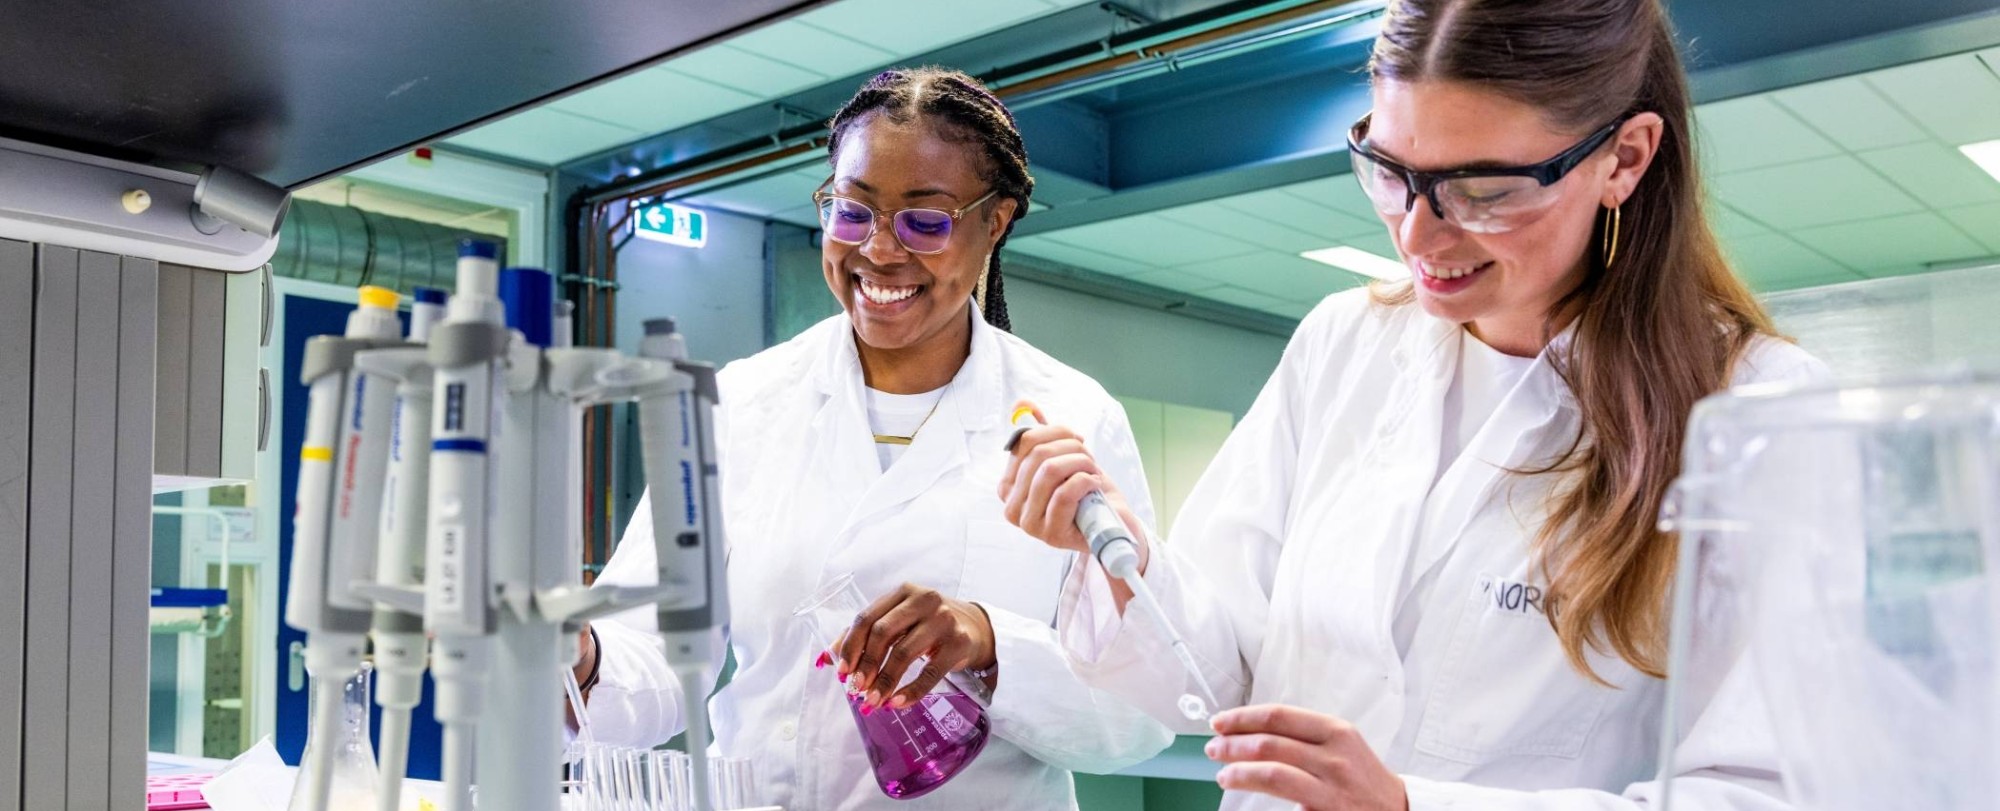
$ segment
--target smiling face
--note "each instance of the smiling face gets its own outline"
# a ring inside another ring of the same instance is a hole
[[[822,241],[822,268],[830,290],[848,313],[860,343],[877,350],[920,350],[933,341],[951,340],[969,328],[968,304],[994,245],[1014,211],[1015,201],[996,197],[962,212],[943,251],[933,254],[910,253],[898,240],[887,216],[876,221],[874,233],[855,246],[828,239]],[[904,125],[873,115],[842,137],[829,192],[866,204],[885,214],[913,207],[954,211],[980,200],[992,189],[983,177],[977,143],[948,139],[922,120]]]
[[[1585,258],[1599,208],[1607,194],[1621,200],[1626,190],[1607,190],[1606,184],[1618,167],[1618,157],[1608,148],[1587,158],[1554,186],[1560,197],[1541,217],[1504,233],[1472,233],[1439,219],[1421,197],[1410,212],[1383,215],[1399,253],[1412,272],[1418,302],[1430,315],[1471,326],[1475,334],[1504,350],[1489,334],[1539,332],[1558,301],[1581,284],[1587,273]],[[1518,166],[1538,163],[1558,154],[1589,134],[1552,130],[1541,111],[1529,105],[1462,83],[1430,80],[1408,82],[1382,79],[1376,83],[1367,145],[1382,156],[1417,171],[1440,171],[1481,166]]]

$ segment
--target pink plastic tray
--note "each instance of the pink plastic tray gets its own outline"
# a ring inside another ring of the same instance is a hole
[[[148,776],[146,811],[184,811],[190,809],[210,809],[199,788],[215,776],[212,774],[178,774]]]

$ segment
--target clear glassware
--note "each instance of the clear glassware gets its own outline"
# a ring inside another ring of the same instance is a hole
[[[862,696],[850,691],[846,697],[879,788],[892,799],[912,799],[936,790],[970,764],[987,744],[991,725],[978,702],[945,679],[916,703],[899,710],[886,707],[864,713]],[[868,602],[848,574],[842,575],[817,591],[794,611],[794,615],[807,620],[819,644],[831,653]],[[913,679],[925,663],[920,659],[898,680],[899,687]]]
[[[748,758],[716,757],[709,761],[714,808],[718,811],[735,811],[759,806],[755,796],[754,770]]]
[[[1676,774],[1672,743],[1694,723],[1694,711],[1723,693],[1730,663],[1749,661],[1784,762],[1784,780],[1795,807],[1842,811],[1893,807],[1939,809],[1988,808],[2000,784],[2000,669],[1995,666],[1996,629],[2000,629],[2000,593],[1991,579],[2000,553],[2000,376],[1958,375],[1866,386],[1750,389],[1716,395],[1698,405],[1690,422],[1683,469],[1663,508],[1661,528],[1680,533],[1661,773]],[[1674,808],[1670,783],[1663,807]]]
[[[359,671],[344,682],[342,692],[341,731],[338,748],[332,759],[332,771],[327,807],[330,811],[372,811],[376,806],[376,797],[379,787],[379,774],[370,735],[372,665],[364,663]],[[305,809],[310,805],[305,796],[311,783],[309,772],[316,760],[311,744],[313,733],[310,719],[317,717],[317,713],[309,711],[307,737],[309,744],[301,758],[301,769],[288,805],[292,809]],[[319,701],[319,693],[315,685],[309,683],[309,702]]]

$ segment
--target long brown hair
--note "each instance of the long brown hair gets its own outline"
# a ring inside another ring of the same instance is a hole
[[[1520,473],[1562,476],[1534,549],[1549,592],[1549,618],[1573,667],[1600,683],[1585,651],[1613,652],[1643,673],[1664,677],[1667,601],[1676,561],[1676,538],[1657,531],[1658,506],[1679,469],[1686,422],[1695,401],[1726,386],[1734,363],[1755,336],[1773,332],[1768,316],[1726,262],[1703,212],[1703,193],[1692,141],[1691,99],[1671,28],[1659,0],[1395,0],[1388,10],[1369,65],[1374,80],[1464,82],[1535,107],[1559,130],[1586,133],[1624,115],[1652,111],[1666,122],[1659,151],[1622,210],[1613,268],[1606,269],[1603,240],[1607,212],[1600,210],[1584,282],[1555,306],[1546,330],[1553,337],[1559,313],[1575,313],[1573,341],[1553,362],[1575,396],[1583,425],[1571,448],[1547,467]],[[1377,298],[1410,300],[1407,286]]]

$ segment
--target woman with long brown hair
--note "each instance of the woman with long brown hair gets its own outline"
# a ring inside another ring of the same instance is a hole
[[[1187,501],[1170,542],[1143,542],[1144,577],[1188,638],[1225,705],[1208,748],[1233,809],[1296,803],[1310,809],[1626,809],[1657,804],[1662,724],[1672,724],[1676,797],[1688,808],[1763,808],[1782,804],[1779,774],[1753,683],[1737,651],[1707,651],[1690,661],[1681,712],[1662,719],[1668,600],[1677,542],[1655,526],[1695,401],[1732,383],[1812,379],[1825,367],[1773,333],[1767,317],[1724,260],[1704,215],[1687,83],[1660,0],[1399,0],[1390,6],[1370,64],[1374,107],[1349,134],[1354,169],[1412,274],[1410,282],[1329,296],[1300,326],[1271,380]],[[1175,658],[1140,614],[1124,615],[1125,588],[1093,565],[1073,567],[1059,626],[1080,672],[1170,718],[1184,685],[1161,678]],[[1025,435],[1000,490],[1009,518],[1054,547],[1080,550],[1074,506],[1091,489],[1122,500],[1075,433],[1052,426]]]

